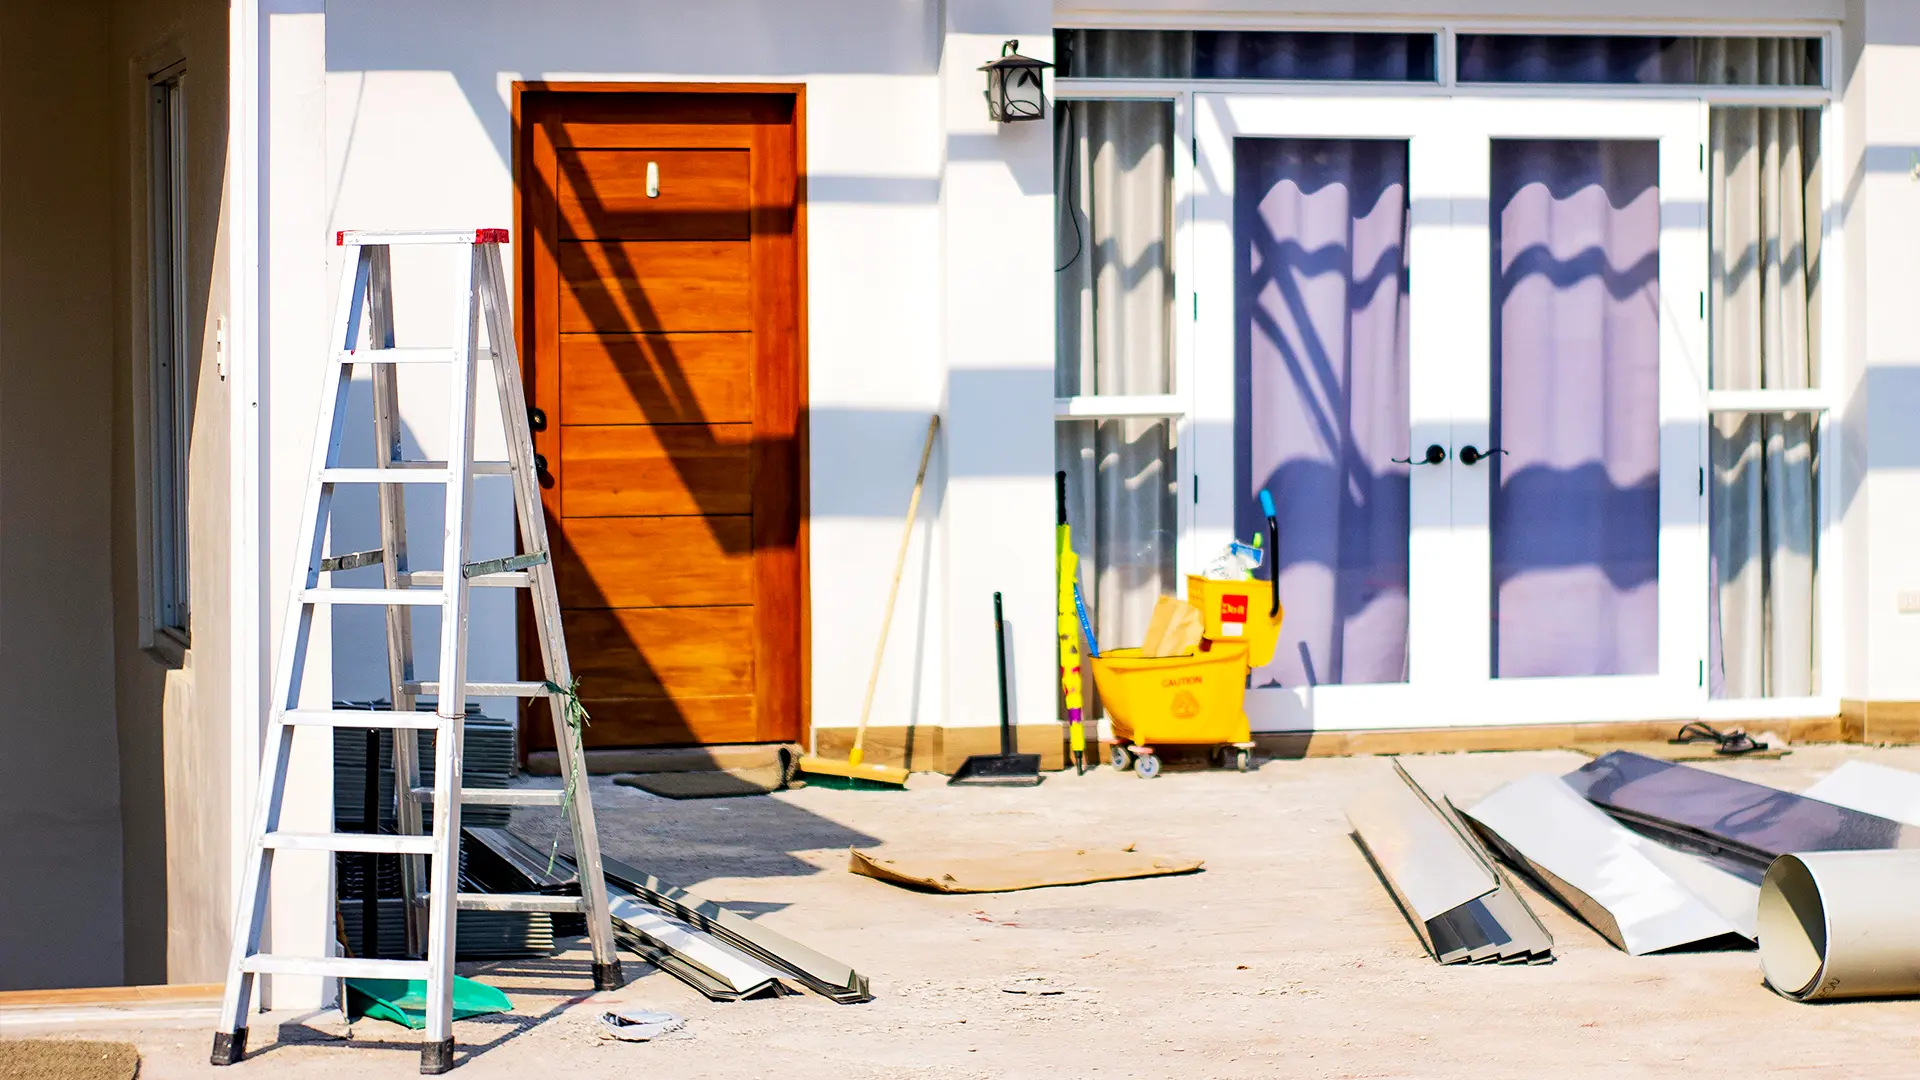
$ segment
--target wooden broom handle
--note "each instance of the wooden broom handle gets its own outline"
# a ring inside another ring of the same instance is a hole
[[[930,420],[906,517],[906,522],[886,603],[873,665],[866,690],[853,749],[855,757],[863,752],[864,741],[896,600],[910,546],[911,536],[925,477],[939,424],[939,417],[936,412]]]

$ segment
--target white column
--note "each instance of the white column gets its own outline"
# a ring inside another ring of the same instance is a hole
[[[1898,0],[1857,0],[1849,5],[1839,84],[1843,91],[1844,160],[1850,167],[1840,212],[1846,233],[1845,316],[1847,323],[1838,501],[1847,578],[1843,587],[1849,663],[1842,695],[1874,701],[1920,701],[1920,612],[1903,612],[1901,594],[1920,592],[1920,436],[1912,422],[1920,410],[1920,267],[1913,255],[1920,222],[1920,116],[1910,105],[1920,94],[1920,7]]]
[[[259,354],[252,367],[256,457],[250,462],[258,480],[254,595],[267,599],[249,614],[255,622],[234,627],[237,662],[254,666],[243,686],[269,686],[288,594],[307,474],[334,291],[327,275],[325,97],[325,21],[323,0],[260,0],[258,22],[257,189],[255,232],[261,321],[251,329]],[[331,854],[284,851],[275,857],[267,937],[273,952],[326,956],[333,938]],[[330,731],[308,728],[297,734],[281,825],[287,831],[324,832],[332,830],[332,760]],[[284,976],[266,979],[260,1002],[275,1009],[312,1009],[332,1000],[332,980]],[[247,777],[235,824],[243,832],[251,820],[264,716],[257,696],[252,708],[237,711],[236,722],[249,726],[238,753]],[[306,665],[303,704],[323,707],[331,698],[330,626],[323,613],[316,620]],[[258,652],[248,658],[248,641],[257,643]]]
[[[946,5],[941,70],[946,159],[943,188],[943,339],[947,370],[945,443],[949,481],[942,513],[947,570],[948,727],[993,726],[999,722],[991,601],[994,591],[1003,593],[1008,623],[1011,712],[1015,724],[1053,723],[1056,679],[1053,564],[1053,282],[1051,121],[996,124],[988,119],[981,65],[1000,56],[1002,41],[1019,38],[1023,54],[1050,60],[1052,5],[1038,0],[951,0]]]

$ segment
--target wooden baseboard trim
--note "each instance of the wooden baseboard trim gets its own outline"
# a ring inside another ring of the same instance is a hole
[[[764,744],[731,744],[702,747],[658,748],[591,748],[586,751],[588,771],[592,776],[632,773],[693,772],[720,771],[733,768],[749,768],[778,763],[783,750],[791,757],[801,752],[797,744],[768,743]],[[559,757],[555,750],[529,752],[524,769],[530,775],[559,776]]]
[[[174,984],[163,985],[73,988],[67,989],[0,991],[0,1008],[63,1005],[83,1006],[87,1005],[122,1006],[210,1002],[218,1004],[224,991],[221,984]]]
[[[1262,733],[1255,736],[1261,755],[1288,759],[1379,754],[1408,754],[1471,751],[1512,751],[1553,749],[1613,742],[1640,742],[1670,739],[1684,720],[1412,729],[1333,732]],[[1846,741],[1840,716],[1753,721],[1749,723],[1715,722],[1720,728],[1739,726],[1753,732],[1777,732],[1793,744]]]
[[[1846,734],[1846,741],[1883,745],[1920,743],[1920,701],[1882,701],[1843,699],[1841,703],[1841,722]]]
[[[970,755],[1000,752],[999,727],[894,727],[869,727],[863,745],[864,761],[919,771],[951,773]],[[1058,770],[1070,764],[1067,725],[1057,722],[1017,725],[1014,730],[1016,751],[1040,754],[1042,770]],[[814,728],[818,752],[822,757],[845,758],[851,749],[856,728]]]
[[[1672,720],[1321,732],[1258,733],[1254,736],[1261,756],[1287,758],[1455,752],[1541,750],[1614,742],[1643,742],[1670,738],[1686,720]],[[1920,702],[1845,701],[1839,715],[1783,719],[1715,720],[1716,726],[1777,733],[1793,744],[1851,742],[1920,744]],[[865,761],[920,771],[950,773],[969,755],[999,752],[998,727],[869,727],[864,746]],[[1040,755],[1043,770],[1069,767],[1068,726],[1052,722],[1016,727],[1017,750]],[[768,746],[716,747],[668,751],[588,750],[591,773],[637,771],[640,755],[705,755],[717,761],[731,752],[765,754]],[[845,758],[851,748],[854,728],[816,728],[814,733],[821,756]],[[552,775],[558,765],[550,751],[529,754],[528,771]],[[1104,761],[1104,753],[1097,744],[1089,748],[1092,760]]]

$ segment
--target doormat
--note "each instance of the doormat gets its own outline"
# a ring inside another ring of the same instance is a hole
[[[621,775],[614,778],[616,784],[635,788],[667,798],[680,799],[718,798],[768,794],[786,786],[786,770],[781,764],[698,772],[670,772]]]
[[[900,858],[870,850],[850,849],[849,871],[901,886],[945,893],[999,892],[1188,873],[1202,869],[1203,861],[1165,857],[1136,852],[1131,845],[1121,849],[1057,848],[988,856],[908,854]]]
[[[132,1080],[138,1073],[140,1058],[134,1044],[122,1042],[71,1040],[41,1040],[29,1039],[0,1041],[0,1080]]]

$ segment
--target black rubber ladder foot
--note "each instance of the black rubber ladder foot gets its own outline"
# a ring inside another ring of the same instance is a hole
[[[438,1075],[446,1073],[455,1067],[455,1039],[451,1036],[437,1043],[427,1043],[422,1046],[420,1071],[422,1075]]]
[[[245,1055],[248,1029],[241,1028],[232,1033],[215,1032],[209,1060],[213,1066],[227,1066],[241,1061]]]
[[[593,963],[592,970],[595,991],[613,990],[622,987],[625,983],[620,961],[616,959],[607,963]]]

